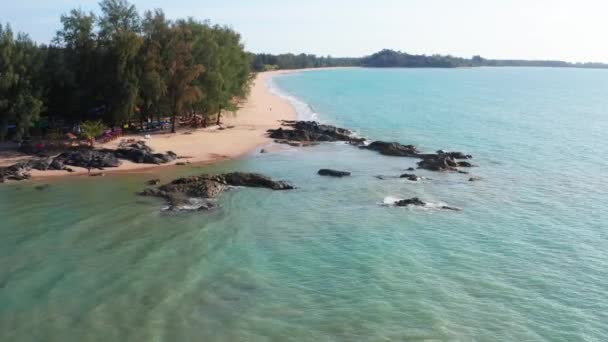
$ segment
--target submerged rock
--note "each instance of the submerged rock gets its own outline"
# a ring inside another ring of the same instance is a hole
[[[268,130],[269,137],[275,139],[275,142],[292,144],[294,142],[331,142],[342,141],[357,144],[362,144],[366,139],[355,137],[350,130],[330,125],[320,124],[314,121],[283,121],[282,126],[289,127]]]
[[[394,205],[397,206],[401,207],[414,206],[424,207],[428,206],[428,204],[417,197],[412,197],[414,198],[407,199],[403,199],[395,202]],[[463,210],[462,209],[445,205],[441,206],[435,206],[435,208],[438,208],[442,210],[459,211]]]
[[[146,182],[147,185],[156,185],[160,184],[160,179],[151,179]]]
[[[39,191],[47,190],[47,189],[51,187],[51,185],[49,184],[43,184],[41,185],[35,186],[35,189]]]
[[[420,177],[419,177],[414,174],[404,174],[400,175],[400,178],[405,178],[411,181],[416,181],[420,180]]]
[[[351,172],[335,170],[331,169],[320,169],[318,172],[319,175],[324,176],[341,177],[350,176],[351,174]]]

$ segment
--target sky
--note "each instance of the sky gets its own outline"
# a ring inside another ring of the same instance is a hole
[[[480,55],[486,58],[551,59],[575,62],[608,62],[608,0],[339,0],[130,0],[140,10],[162,8],[170,19],[192,17],[230,26],[242,34],[246,48],[253,52],[281,53],[286,52],[339,56],[363,56],[387,48],[418,54],[449,54],[462,57]],[[37,42],[48,43],[60,27],[59,16],[74,8],[98,11],[98,0],[2,0],[0,7],[0,23],[10,23],[15,31],[27,32]]]

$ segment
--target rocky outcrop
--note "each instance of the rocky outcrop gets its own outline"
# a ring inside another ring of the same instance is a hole
[[[471,159],[473,156],[458,152],[446,152],[442,150],[437,151],[437,153],[420,153],[414,145],[404,145],[397,142],[375,141],[366,146],[362,146],[359,148],[372,150],[376,151],[383,155],[405,157],[418,158],[423,159],[418,164],[418,168],[434,171],[457,171],[457,167],[472,167],[472,164],[466,161],[457,161],[457,159]],[[412,171],[413,167],[407,170]]]
[[[362,146],[359,148],[373,150],[378,152],[381,154],[390,156],[411,157],[416,157],[419,153],[415,146],[411,145],[403,145],[399,143],[395,142],[375,141],[370,144],[366,146]]]
[[[395,206],[401,206],[399,207],[410,206],[425,206],[426,204],[425,202],[421,200],[417,197],[412,197],[414,198],[407,199],[403,199],[396,202],[395,201]]]
[[[162,153],[153,153],[152,149],[143,142],[138,142],[128,145],[123,145],[118,148],[115,152],[116,157],[129,160],[136,163],[155,164],[163,164],[171,162],[177,159],[177,156],[174,152],[170,151],[164,154]]]
[[[18,163],[6,168],[0,168],[0,179],[5,180],[22,180],[29,179],[31,175],[29,171],[33,169],[42,171],[53,170],[65,170],[69,172],[74,172],[69,166],[80,167],[90,169],[100,169],[116,167],[122,165],[119,159],[126,159],[137,163],[158,164],[163,164],[171,162],[177,159],[177,155],[169,150],[166,154],[158,153],[154,153],[143,141],[128,145],[122,145],[118,150],[104,149],[100,150],[88,149],[83,149],[71,150],[60,154],[55,157],[44,157]]]
[[[31,174],[30,172],[32,169],[44,171],[49,170],[63,170],[65,167],[63,161],[56,158],[48,157],[35,159],[17,163],[11,166],[3,168],[0,168],[0,180],[14,180],[19,181],[31,178]]]
[[[414,198],[400,200],[394,203],[395,206],[403,207],[412,206],[426,207],[429,204],[416,197],[412,197]],[[442,206],[434,207],[443,210],[457,211],[461,211],[462,209],[455,207],[447,206]]]
[[[281,143],[306,142],[331,142],[342,141],[354,144],[362,144],[366,139],[355,137],[350,130],[329,125],[321,124],[314,121],[283,121],[282,126],[287,127],[287,128],[280,127],[277,129],[268,130],[268,136],[276,141]]]
[[[461,152],[445,152],[440,150],[435,154],[430,154],[420,155],[423,160],[418,163],[419,168],[434,171],[458,171],[456,167],[471,167],[473,166],[470,162],[466,161],[459,161],[456,159],[470,159],[473,157],[471,155],[467,155]]]
[[[226,174],[212,175],[204,175],[181,178],[175,180],[167,184],[154,188],[148,188],[139,193],[140,195],[147,196],[151,196],[164,198],[169,204],[171,209],[178,210],[185,210],[183,209],[195,210],[210,209],[214,207],[211,202],[199,200],[216,198],[221,194],[230,186],[260,187],[275,190],[284,190],[295,189],[289,183],[281,181],[275,181],[270,178],[260,174],[254,173],[235,172]]]
[[[31,167],[27,162],[22,163],[18,163],[14,165],[0,169],[0,184],[6,180],[13,180],[17,181],[26,180],[32,177],[30,173]]]
[[[351,174],[351,172],[335,170],[331,169],[320,169],[318,172],[319,175],[324,176],[341,177],[350,176]]]
[[[472,159],[473,157],[471,155],[465,154],[461,152],[453,152],[455,151],[450,152],[442,150],[438,150],[436,153],[436,154],[441,155],[446,155],[454,159]]]
[[[456,167],[458,166],[454,159],[446,155],[435,155],[431,154],[429,155],[425,155],[422,161],[418,162],[419,169],[424,169],[432,171],[457,171]]]
[[[82,149],[63,153],[53,159],[63,164],[78,167],[94,169],[101,169],[109,167],[117,167],[122,164],[111,150],[100,150]]]

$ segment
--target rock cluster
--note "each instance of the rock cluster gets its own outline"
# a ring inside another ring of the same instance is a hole
[[[204,175],[181,178],[175,180],[167,184],[154,188],[148,188],[139,193],[139,195],[160,197],[167,200],[172,210],[180,210],[184,208],[200,210],[210,209],[214,207],[213,203],[206,200],[216,198],[230,186],[258,187],[276,190],[289,190],[295,188],[290,184],[283,181],[275,181],[268,177],[257,173],[234,172],[225,174],[213,175]],[[196,204],[193,204],[193,199],[196,199]]]
[[[177,155],[173,152],[169,150],[166,154],[160,153],[153,153],[152,149],[143,142],[138,142],[127,145],[121,145],[115,152],[116,157],[123,159],[129,160],[136,163],[155,164],[163,164],[171,162],[177,159]]]
[[[314,142],[331,142],[342,141],[354,144],[362,144],[366,139],[355,137],[350,130],[329,125],[321,124],[314,121],[283,121],[282,126],[289,128],[281,128],[268,130],[269,137],[280,143],[294,144],[294,142],[302,143],[303,142],[309,143]]]
[[[67,151],[54,157],[45,157],[18,163],[5,168],[0,168],[0,182],[6,180],[23,180],[31,178],[30,172],[32,169],[44,171],[51,170],[65,170],[69,172],[74,172],[69,166],[102,170],[105,168],[117,167],[121,165],[120,159],[124,159],[132,161],[136,163],[157,164],[162,164],[171,162],[177,159],[177,155],[169,150],[166,154],[158,153],[153,153],[152,149],[143,142],[139,142],[133,144],[120,146],[117,150],[106,149],[96,150],[87,148]]]

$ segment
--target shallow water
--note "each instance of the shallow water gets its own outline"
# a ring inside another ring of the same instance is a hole
[[[303,116],[316,112],[319,120],[348,127],[365,137],[413,143],[430,152],[441,148],[474,154],[472,174],[483,180],[469,183],[467,175],[415,171],[426,180],[416,183],[394,178],[379,180],[376,175],[397,176],[417,160],[387,157],[340,143],[302,149],[291,148],[212,166],[157,171],[166,180],[185,174],[239,170],[256,171],[293,182],[299,189],[288,193],[246,188],[229,191],[219,201],[220,209],[207,213],[161,213],[162,201],[133,195],[157,174],[109,176],[102,179],[73,178],[57,180],[45,191],[35,190],[36,182],[0,186],[0,341],[99,341],[122,340],[149,341],[308,341],[447,340],[608,341],[608,195],[605,133],[608,129],[608,71],[516,68],[483,68],[450,70],[408,69],[377,70],[361,69],[317,71],[277,77],[273,85],[313,107],[299,106]],[[462,212],[389,207],[382,204],[389,197],[413,197],[463,208]],[[341,179],[318,177],[315,171],[327,167],[352,171],[353,177]]]

